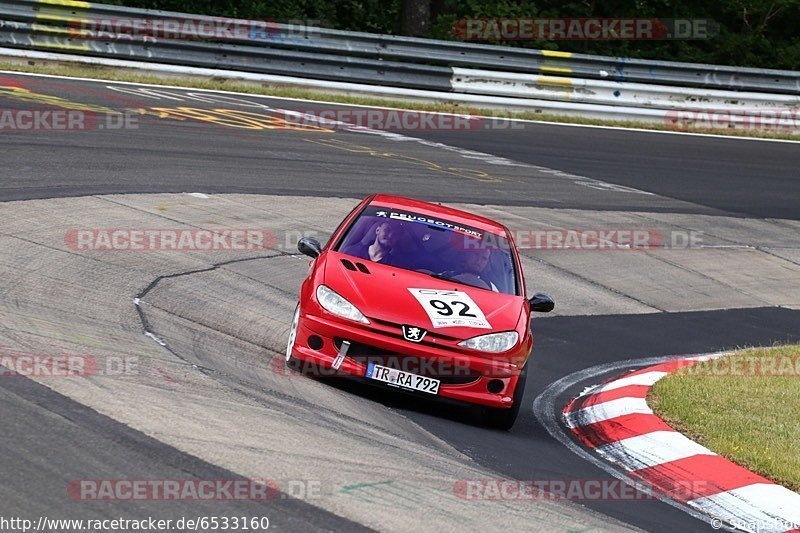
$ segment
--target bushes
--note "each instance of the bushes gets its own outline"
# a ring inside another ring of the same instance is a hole
[[[412,28],[402,28],[404,2],[430,9],[430,23],[424,33],[431,38],[454,39],[452,28],[454,21],[464,18],[527,17],[549,18],[562,17],[606,17],[611,18],[644,17],[689,19],[696,18],[711,18],[721,26],[719,35],[709,40],[683,41],[561,41],[508,42],[499,44],[594,54],[800,70],[800,0],[589,0],[566,2],[558,0],[227,0],[113,0],[109,2],[135,7],[242,18],[301,19],[319,19],[338,29],[389,34],[417,33]]]

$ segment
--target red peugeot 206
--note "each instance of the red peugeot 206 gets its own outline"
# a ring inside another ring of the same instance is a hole
[[[552,299],[542,293],[526,300],[521,263],[509,229],[489,219],[444,206],[396,196],[376,195],[365,198],[342,222],[324,248],[313,238],[300,239],[297,249],[313,258],[308,277],[304,280],[289,336],[285,362],[292,368],[321,375],[342,375],[432,398],[441,398],[474,405],[488,425],[506,430],[513,426],[521,404],[533,341],[530,324],[531,311],[549,312],[555,307]]]

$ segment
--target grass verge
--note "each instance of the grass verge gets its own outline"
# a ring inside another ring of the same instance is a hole
[[[800,344],[766,348],[747,349],[713,363],[680,370],[659,381],[651,391],[648,401],[654,412],[677,430],[717,453],[794,491],[800,491],[800,453],[796,450],[800,437]]]
[[[341,92],[318,90],[223,78],[194,77],[142,72],[136,70],[66,62],[11,60],[0,58],[0,70],[117,81],[196,88],[310,100],[414,110],[468,114],[494,117],[523,119],[544,122],[618,127],[664,131],[677,131],[663,124],[594,119],[547,114],[533,111],[507,111],[470,106],[457,102],[441,102],[395,99],[372,96],[364,96]],[[769,139],[800,140],[800,135],[793,133],[761,130],[720,129],[694,128],[682,131],[740,137],[749,137]]]

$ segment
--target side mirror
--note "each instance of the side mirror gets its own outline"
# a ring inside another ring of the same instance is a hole
[[[322,247],[319,241],[310,237],[306,237],[299,240],[297,245],[298,249],[302,254],[315,258],[319,256],[322,252]]]
[[[531,307],[531,311],[536,312],[541,312],[545,313],[553,310],[555,306],[555,302],[549,295],[542,293],[537,293],[529,300]]]

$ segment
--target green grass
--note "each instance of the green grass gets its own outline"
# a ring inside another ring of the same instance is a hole
[[[658,382],[652,390],[648,401],[655,412],[673,427],[715,452],[745,467],[795,491],[800,490],[800,454],[797,449],[800,438],[800,344],[763,348],[750,348],[729,357],[738,359],[678,371]],[[739,363],[732,367],[728,363]]]
[[[625,121],[593,119],[546,114],[531,111],[520,112],[486,109],[454,102],[430,102],[355,95],[341,92],[307,89],[295,87],[220,78],[212,78],[151,74],[135,70],[64,62],[6,60],[0,62],[0,70],[139,83],[219,90],[243,93],[370,106],[378,106],[426,111],[445,112],[562,123],[620,127],[666,131],[671,130],[666,125],[655,123],[644,123]],[[710,129],[700,128],[687,131],[721,135],[775,139],[800,140],[800,135],[788,132],[724,129]]]

